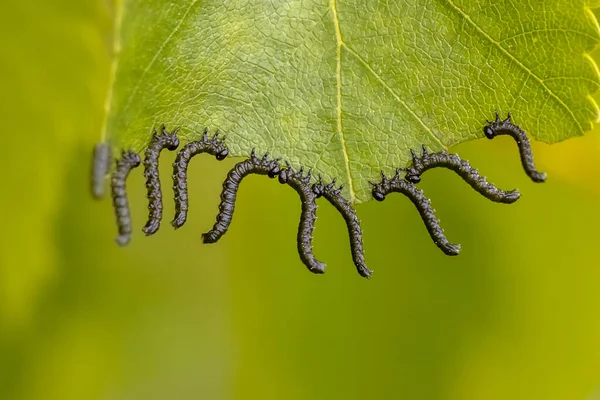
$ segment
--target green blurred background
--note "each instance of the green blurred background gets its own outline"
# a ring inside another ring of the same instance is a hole
[[[324,276],[310,275],[297,256],[295,239],[300,205],[296,193],[263,177],[251,177],[243,184],[232,229],[218,245],[202,246],[199,235],[213,224],[219,197],[220,183],[236,159],[220,163],[200,156],[191,166],[191,176],[204,176],[191,182],[191,215],[185,227],[174,233],[166,222],[159,234],[146,239],[140,231],[147,208],[141,170],[135,170],[129,185],[136,230],[130,247],[120,249],[114,244],[115,228],[110,201],[93,202],[88,192],[91,148],[99,138],[109,71],[112,13],[110,1],[37,0],[29,2],[3,2],[0,6],[0,64],[2,136],[0,218],[0,399],[392,399],[600,399],[600,232],[600,131],[553,146],[534,145],[540,169],[550,174],[547,184],[532,184],[522,172],[514,142],[507,138],[470,142],[454,148],[502,188],[519,188],[524,197],[512,207],[491,203],[473,191],[449,171],[430,171],[421,186],[433,200],[448,237],[464,247],[460,257],[446,257],[434,246],[409,200],[393,195],[383,204],[372,202],[356,207],[364,227],[367,262],[376,275],[368,281],[359,277],[352,264],[344,222],[331,206],[321,203],[314,244],[317,256],[329,265]],[[161,157],[163,182],[168,182],[172,153]],[[172,203],[166,202],[166,216],[173,214]]]

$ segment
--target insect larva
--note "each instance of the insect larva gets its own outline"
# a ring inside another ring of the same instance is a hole
[[[351,249],[353,260],[359,274],[364,277],[368,278],[372,275],[372,271],[366,266],[364,256],[362,234],[360,223],[355,211],[349,202],[340,195],[343,185],[336,189],[335,186],[335,179],[329,184],[323,184],[321,179],[311,187],[316,198],[323,197],[337,209],[344,219],[349,233]]]
[[[530,142],[525,132],[518,126],[513,124],[511,120],[511,116],[510,112],[505,120],[501,120],[498,112],[496,110],[496,119],[492,122],[487,120],[488,124],[483,129],[485,135],[488,139],[492,139],[497,136],[502,135],[508,135],[514,138],[518,146],[523,167],[527,175],[535,182],[544,182],[547,176],[546,173],[539,172],[536,170],[531,147]]]
[[[462,159],[456,154],[450,154],[444,151],[429,154],[425,146],[422,147],[422,156],[418,157],[412,149],[412,164],[406,170],[405,179],[416,184],[420,182],[422,173],[432,168],[443,167],[452,170],[475,190],[488,199],[496,202],[509,204],[515,202],[520,198],[520,194],[518,190],[506,191],[499,189],[494,185],[490,183],[471,166],[468,161]]]
[[[116,168],[111,177],[111,186],[114,210],[115,210],[119,235],[116,239],[117,245],[124,246],[130,242],[131,232],[132,232],[130,211],[126,191],[126,180],[131,170],[139,166],[141,162],[140,155],[131,151],[123,151],[120,159],[116,161]]]
[[[109,171],[111,160],[111,146],[107,143],[97,143],[94,148],[93,157],[91,187],[93,198],[100,199],[104,196],[105,190],[105,178]]]
[[[446,238],[429,200],[424,196],[423,192],[412,183],[404,180],[399,179],[399,170],[397,170],[395,175],[390,181],[382,171],[382,182],[378,184],[370,183],[373,187],[372,194],[377,201],[383,201],[388,193],[395,192],[402,193],[408,197],[417,208],[433,241],[446,255],[458,255],[460,250],[460,245],[455,245],[449,242]]]
[[[163,207],[162,200],[162,194],[158,168],[160,152],[165,148],[171,151],[175,150],[179,145],[179,141],[176,135],[179,129],[176,129],[172,134],[168,133],[163,125],[161,135],[157,134],[155,129],[152,139],[145,152],[144,165],[144,175],[146,179],[147,197],[149,201],[148,207],[149,211],[148,221],[142,230],[148,236],[153,234],[159,229],[162,216],[162,211]]]
[[[199,154],[206,153],[213,155],[218,160],[222,160],[226,158],[228,154],[228,150],[224,143],[225,138],[218,139],[219,134],[218,130],[210,140],[207,135],[208,127],[204,131],[202,139],[197,141],[187,143],[177,154],[176,160],[173,164],[173,185],[176,214],[171,224],[176,229],[180,227],[186,222],[188,209],[187,169],[191,158]]]
[[[219,206],[219,212],[216,218],[216,222],[210,231],[202,235],[203,243],[215,243],[226,233],[231,223],[235,205],[238,189],[243,178],[250,174],[266,175],[272,178],[276,177],[280,172],[279,159],[269,160],[267,152],[262,158],[257,158],[253,149],[249,158],[235,165],[229,172],[224,182],[221,197],[221,202]]]
[[[315,201],[316,197],[310,186],[310,180],[311,176],[310,172],[304,177],[302,167],[298,172],[294,171],[289,163],[286,163],[288,168],[280,170],[279,177],[279,182],[290,186],[299,194],[302,204],[302,208],[297,237],[297,246],[299,255],[302,261],[312,273],[324,273],[326,265],[315,258],[313,254],[312,245],[312,236],[316,220],[316,214],[317,206]]]

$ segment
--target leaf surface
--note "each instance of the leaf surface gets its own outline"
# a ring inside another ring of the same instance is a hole
[[[305,166],[328,181],[335,177],[345,185],[346,194],[355,204],[371,199],[368,180],[376,180],[381,170],[389,172],[408,163],[410,151],[424,144],[434,151],[483,136],[481,127],[498,112],[512,112],[515,121],[535,139],[553,143],[586,132],[599,115],[591,96],[599,87],[598,70],[588,54],[598,43],[598,23],[584,0],[523,1],[445,0],[321,0],[267,1],[257,0],[199,1],[124,0],[120,7],[112,92],[107,100],[108,114],[104,137],[116,147],[140,151],[148,144],[152,129],[164,123],[169,128],[181,127],[184,140],[197,140],[205,126],[226,133],[231,156],[247,156],[253,148],[291,162],[294,167]]]

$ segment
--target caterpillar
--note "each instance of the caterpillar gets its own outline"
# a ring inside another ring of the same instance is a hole
[[[171,224],[176,229],[180,227],[186,222],[189,205],[188,203],[187,170],[191,158],[199,154],[206,153],[213,155],[218,160],[224,160],[228,155],[228,149],[224,144],[225,137],[218,139],[219,132],[218,130],[210,140],[208,137],[208,128],[205,128],[202,139],[200,140],[188,143],[177,153],[176,159],[173,165],[173,186],[176,214]]]
[[[202,235],[202,239],[205,244],[217,242],[227,231],[231,223],[233,215],[238,190],[243,178],[251,174],[267,175],[270,178],[274,178],[280,173],[279,159],[268,160],[268,152],[261,158],[256,157],[254,148],[249,158],[236,164],[229,172],[224,182],[221,197],[221,202],[219,206],[219,212],[216,218],[216,222],[210,231]]]
[[[315,258],[312,246],[313,234],[316,222],[317,198],[324,197],[343,217],[348,230],[353,260],[359,274],[368,279],[373,273],[365,264],[361,224],[353,207],[341,194],[344,185],[336,188],[336,179],[326,185],[321,178],[311,186],[311,170],[305,176],[303,167],[295,171],[288,162],[283,169],[279,163],[280,159],[268,159],[268,152],[261,158],[257,157],[253,148],[249,158],[236,164],[229,172],[223,184],[218,214],[213,228],[201,236],[204,243],[216,243],[227,231],[232,221],[238,189],[244,177],[251,174],[266,175],[292,187],[300,196],[302,207],[297,236],[297,250],[302,261],[312,273],[324,273],[326,265]],[[412,163],[408,168],[397,169],[395,175],[389,180],[382,171],[381,183],[368,182],[373,186],[372,195],[378,201],[383,201],[390,192],[402,193],[410,199],[417,209],[434,243],[447,255],[459,255],[460,245],[449,242],[442,229],[429,200],[415,184],[419,183],[424,172],[432,168],[441,167],[452,170],[483,196],[495,202],[512,203],[521,198],[518,190],[504,191],[489,182],[465,160],[454,154],[443,151],[430,154],[424,146],[420,157],[411,149]],[[178,152],[173,167],[173,184],[176,213],[171,224],[177,229],[186,222],[188,210],[187,168],[193,156],[203,153],[211,154],[218,160],[224,160],[230,153],[218,131],[210,138],[206,128],[201,140],[188,143]],[[178,129],[169,134],[163,124],[160,135],[156,130],[145,152],[144,165],[148,201],[149,218],[143,229],[147,236],[155,233],[159,228],[162,217],[162,195],[158,171],[158,160],[163,149],[175,150],[179,147]],[[121,246],[129,244],[132,231],[131,217],[126,190],[126,181],[132,169],[141,165],[140,155],[129,150],[123,152],[111,177],[111,188],[118,229],[117,243]],[[484,134],[490,139],[500,135],[511,135],[518,144],[523,167],[532,180],[543,183],[547,175],[537,171],[534,164],[530,143],[525,132],[511,122],[511,114],[503,121],[496,112],[496,120],[484,126]],[[104,192],[103,179],[109,169],[112,148],[105,142],[95,145],[92,169],[92,195],[98,199]],[[405,171],[404,179],[400,179],[400,170]]]
[[[301,260],[311,272],[320,274],[325,272],[326,264],[319,261],[314,257],[312,247],[312,236],[316,220],[316,215],[317,205],[315,200],[316,196],[310,186],[311,172],[304,176],[302,167],[299,171],[294,171],[290,164],[286,162],[287,168],[280,170],[278,179],[281,184],[286,184],[293,188],[299,195],[302,203],[302,208],[297,237],[297,248]]]
[[[511,116],[510,112],[505,120],[501,120],[498,112],[496,110],[496,117],[495,121],[487,121],[488,124],[483,128],[483,132],[488,139],[492,139],[497,136],[502,135],[508,135],[515,139],[519,149],[522,165],[526,173],[532,181],[539,183],[544,182],[547,177],[546,173],[539,172],[536,170],[532,152],[531,145],[526,133],[518,126],[513,124],[511,120]]]
[[[323,184],[322,179],[319,177],[319,181],[312,186],[312,190],[316,198],[323,197],[338,210],[344,219],[349,233],[351,249],[353,260],[359,274],[366,278],[372,277],[372,271],[366,265],[364,257],[362,234],[362,229],[360,225],[360,221],[357,216],[355,211],[347,200],[340,195],[343,185],[336,189],[335,186],[335,178],[330,184]]]
[[[148,207],[149,211],[148,221],[142,230],[148,236],[157,232],[160,226],[163,206],[162,201],[162,193],[159,176],[158,165],[158,161],[161,151],[165,148],[171,151],[176,150],[179,145],[179,140],[177,136],[178,129],[169,134],[163,124],[161,133],[160,135],[154,130],[152,139],[149,144],[145,152],[144,165],[144,176],[146,179],[147,197],[149,201]]]
[[[111,146],[107,143],[99,143],[94,146],[93,155],[93,159],[91,175],[92,176],[91,183],[91,188],[92,196],[96,199],[100,199],[104,196],[105,190],[105,184],[104,180],[109,171],[112,156],[111,153]]]
[[[482,176],[466,160],[462,160],[457,154],[450,154],[444,151],[430,154],[423,144],[422,151],[422,156],[418,157],[415,152],[411,149],[412,159],[412,163],[406,170],[406,174],[404,178],[410,182],[416,184],[420,182],[422,173],[431,168],[442,167],[452,170],[475,190],[488,199],[496,202],[508,204],[514,203],[520,198],[520,194],[518,190],[506,191],[501,190],[491,183],[487,182],[486,178]]]
[[[408,197],[417,208],[428,231],[435,244],[447,255],[458,255],[460,251],[460,245],[456,245],[449,242],[446,238],[429,200],[424,196],[423,192],[412,183],[405,180],[399,179],[399,170],[396,170],[396,175],[390,180],[381,171],[382,179],[381,183],[377,184],[370,182],[373,187],[372,192],[372,196],[378,201],[383,201],[388,193],[395,192],[402,193]]]
[[[141,162],[140,155],[131,151],[123,151],[121,158],[116,161],[116,168],[111,177],[111,185],[113,204],[115,211],[119,235],[115,240],[120,247],[129,244],[132,230],[131,225],[131,217],[126,190],[126,180],[131,170],[139,166]]]

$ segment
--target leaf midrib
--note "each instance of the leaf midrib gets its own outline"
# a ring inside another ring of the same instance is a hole
[[[342,119],[341,72],[341,47],[346,48],[380,83],[423,127],[441,147],[446,147],[433,132],[418,116],[368,63],[362,56],[346,43],[343,40],[338,13],[337,0],[330,0],[330,7],[332,12],[335,30],[336,44],[336,68],[337,90],[337,133],[340,139],[349,186],[351,201],[354,202],[356,195],[349,162],[349,157],[344,137]],[[471,19],[472,18],[451,0],[437,0],[447,6],[454,12],[465,20],[469,25],[473,27],[479,36],[483,38],[494,46],[511,62],[515,64],[526,73],[527,77],[533,78],[542,88],[559,106],[566,110],[582,135],[586,132],[569,106],[545,84],[543,80],[501,45],[501,42],[497,41]]]
[[[355,203],[356,197],[355,186],[351,172],[349,155],[345,139],[342,118],[342,46],[362,64],[397,101],[417,120],[436,142],[445,147],[436,135],[431,130],[368,63],[360,54],[343,41],[338,12],[338,0],[330,0],[329,4],[334,24],[336,43],[336,75],[337,87],[336,94],[337,98],[336,109],[336,132],[339,137],[343,155],[351,201]],[[451,0],[437,0],[457,14],[474,29],[477,34],[495,47],[511,62],[515,64],[530,77],[534,79],[556,104],[563,108],[571,117],[581,134],[585,133],[584,129],[569,106],[545,84],[543,80],[518,59],[502,46],[501,42],[497,41],[471,19],[469,15]],[[125,112],[137,91],[139,85],[143,78],[165,46],[179,29],[195,4],[201,3],[197,0],[191,0],[188,8],[171,33],[165,40],[145,69],[135,88],[129,97],[125,108]],[[122,12],[117,14],[116,32],[114,40],[115,50],[120,46],[120,25],[119,21],[122,17],[123,2],[116,7]],[[113,73],[118,62],[118,50],[113,63]],[[112,96],[109,92],[107,106]],[[106,127],[102,133],[106,136]],[[105,115],[108,117],[108,107]],[[111,87],[115,85],[113,80]]]
[[[330,5],[335,29],[336,47],[336,87],[336,130],[340,138],[342,150],[348,182],[348,187],[350,194],[350,202],[354,204],[356,197],[355,190],[349,163],[349,157],[343,132],[342,117],[342,100],[341,57],[341,48],[344,43],[341,34],[337,8],[337,0],[330,0]]]
[[[344,159],[350,195],[350,201],[354,204],[356,197],[349,161],[349,156],[345,142],[342,120],[342,101],[341,60],[341,51],[342,47],[346,48],[348,52],[354,56],[380,83],[409,113],[442,148],[446,147],[427,125],[423,121],[400,97],[367,62],[362,56],[343,41],[338,14],[337,5],[337,0],[330,0],[330,6],[334,23],[336,42],[336,69],[337,91],[337,134],[339,135]]]

